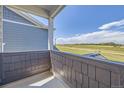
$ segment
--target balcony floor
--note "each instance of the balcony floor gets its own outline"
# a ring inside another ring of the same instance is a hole
[[[1,86],[4,88],[67,88],[70,87],[66,84],[61,80],[60,80],[53,76],[54,75],[50,72],[48,71],[46,72],[32,76],[19,80],[8,84]]]

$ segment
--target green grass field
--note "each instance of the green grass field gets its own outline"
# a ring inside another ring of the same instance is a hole
[[[77,44],[79,45],[73,44],[75,45],[71,45],[67,44],[69,45],[57,45],[56,47],[61,51],[66,52],[70,52],[76,54],[80,54],[81,55],[91,53],[98,52],[98,51],[104,56],[110,60],[114,61],[123,62],[124,62],[124,46],[116,46],[116,47],[109,45],[81,45]]]

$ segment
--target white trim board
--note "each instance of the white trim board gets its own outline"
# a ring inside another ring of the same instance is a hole
[[[18,22],[11,20],[6,19],[2,19],[2,21],[7,22],[18,24],[23,25],[34,27],[41,28],[42,27],[29,24],[20,22]],[[43,29],[47,29],[45,28],[43,28]]]
[[[0,24],[1,22],[0,26],[1,25],[0,29],[1,33],[0,35],[1,39],[1,42],[0,45],[1,43],[0,47],[1,45],[0,52],[4,52],[3,39],[3,20],[2,22],[3,16],[3,7],[2,5],[0,10],[1,12],[1,18],[0,22],[1,20]]]
[[[41,28],[45,28],[48,29],[47,25],[46,25],[41,22],[40,22],[27,13],[24,12],[17,9],[12,8],[7,6],[4,6],[9,9],[10,9],[10,10],[24,18],[37,26],[41,26]]]

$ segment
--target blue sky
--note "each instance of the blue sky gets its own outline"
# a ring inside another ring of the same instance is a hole
[[[88,6],[84,5],[80,6],[73,5],[71,6],[66,6],[55,19],[54,26],[56,29],[54,37],[57,38],[57,43],[87,43],[82,40],[84,40],[88,38],[87,34],[89,37],[94,35],[94,36],[94,37],[87,40],[87,42],[92,43],[94,42],[89,42],[89,41],[93,39],[93,41],[98,43],[103,42],[109,41],[108,42],[124,43],[124,23],[124,14],[122,11],[124,10],[124,6]],[[112,37],[113,39],[106,39],[108,38],[107,35],[110,35],[110,38]],[[100,38],[99,35],[104,35],[104,38]],[[96,37],[95,37],[96,34],[98,34]],[[121,38],[117,38],[118,37],[120,37],[121,35]],[[99,39],[99,41],[97,40],[95,39]],[[117,33],[117,37],[116,36]]]

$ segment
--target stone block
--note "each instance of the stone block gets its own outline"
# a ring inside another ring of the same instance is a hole
[[[88,76],[93,79],[95,80],[95,73],[96,75],[95,70],[95,66],[89,65],[88,66]]]
[[[2,60],[3,58],[3,63],[8,63],[12,62],[12,57],[8,57],[4,56],[3,56]]]
[[[67,75],[68,81],[71,81],[71,70],[73,70],[69,67],[68,66],[68,71]]]
[[[117,88],[115,87],[120,87],[120,75],[117,73],[111,72],[111,87],[115,88],[113,87]]]
[[[64,57],[62,57],[62,61],[61,61],[63,65],[66,65],[66,58]]]
[[[110,87],[104,84],[99,82],[99,88],[108,88]]]
[[[8,62],[7,64],[3,64],[3,71],[10,71],[10,64]]]
[[[82,84],[81,83],[77,83],[76,86],[76,88],[82,88]]]
[[[95,80],[89,78],[89,87],[92,88],[98,88],[98,82]]]
[[[77,84],[76,80],[72,80],[72,82],[71,83],[73,88],[76,88],[77,87],[76,83]]]
[[[73,64],[73,60],[70,59],[68,63],[68,66],[72,68]]]
[[[76,71],[76,79],[77,83],[78,83],[82,84],[83,79],[83,75],[79,72]]]
[[[76,80],[76,74],[75,70],[72,70],[72,75],[71,79],[74,80]]]
[[[12,57],[12,62],[18,62],[20,60],[19,57],[20,56],[12,56],[11,59]]]
[[[81,69],[82,65],[81,67],[81,62],[77,61],[74,61],[73,63],[73,67],[76,71],[81,73],[82,71],[82,67]]]
[[[88,71],[87,72],[88,68],[88,65],[84,63],[82,65],[82,73],[87,75]]]
[[[96,80],[97,80],[102,83],[106,85],[110,86],[110,72],[107,70],[102,69],[100,68],[96,68]]]
[[[83,81],[82,86],[84,88],[88,88],[88,76],[84,75],[83,77]]]
[[[67,66],[65,64],[64,69],[64,76],[67,81]]]
[[[11,63],[9,64],[10,68],[11,71],[15,69],[15,67],[14,63]]]

